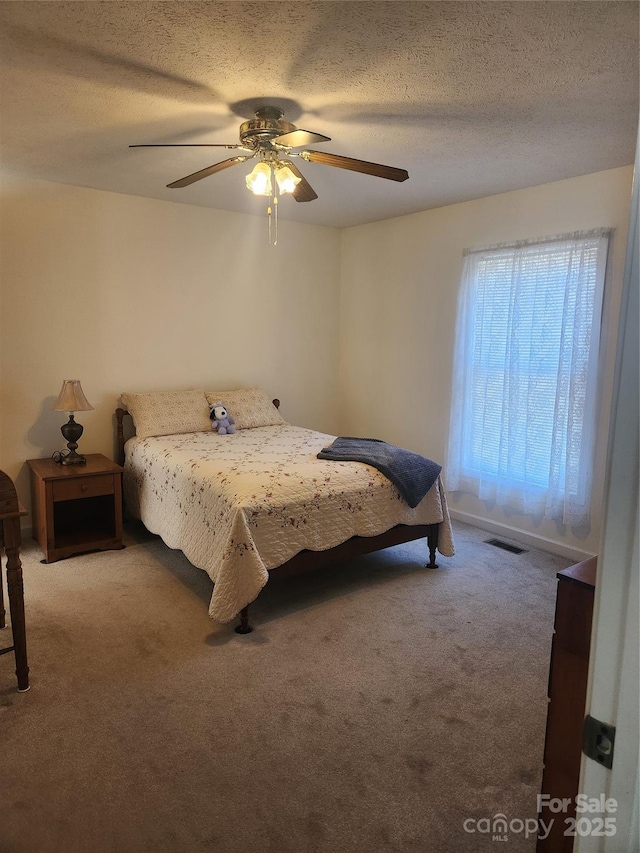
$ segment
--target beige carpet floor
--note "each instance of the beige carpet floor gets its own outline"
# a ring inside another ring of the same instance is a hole
[[[208,619],[210,580],[181,555],[134,528],[126,550],[86,555],[44,566],[36,543],[26,542],[23,557],[32,690],[16,693],[12,655],[0,657],[0,853],[236,853],[412,853],[496,850],[490,834],[464,831],[501,812],[509,821],[535,819],[546,718],[546,691],[557,573],[570,562],[534,550],[515,556],[484,543],[488,533],[456,523],[456,557],[439,559],[440,569],[426,570],[426,543],[411,543],[303,576],[268,585],[251,609],[255,632],[244,637]],[[508,851],[535,851],[535,837],[511,831]],[[0,632],[0,645],[7,645],[9,631]]]

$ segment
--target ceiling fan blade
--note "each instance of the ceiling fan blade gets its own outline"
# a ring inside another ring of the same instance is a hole
[[[219,144],[197,143],[160,143],[158,144],[137,144],[129,145],[130,148],[147,147],[220,147],[228,149],[236,149],[243,148],[243,146],[239,144]]]
[[[309,162],[314,162],[363,173],[383,178],[401,182],[406,180],[409,176],[406,170],[342,156],[328,153],[312,151],[302,151],[299,155]]]
[[[319,197],[313,189],[304,176],[292,162],[288,161],[283,161],[300,180],[292,194],[292,195],[296,202],[304,202],[311,201]]]
[[[167,185],[168,188],[182,188],[225,169],[233,165],[241,163],[252,157],[247,156],[238,156],[220,162],[191,174],[183,178],[173,182]]]
[[[316,144],[330,140],[330,138],[323,135],[300,129],[295,130],[277,137],[272,140],[274,143],[288,147],[297,147]]]

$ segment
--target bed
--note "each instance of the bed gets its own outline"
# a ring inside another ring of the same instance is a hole
[[[237,633],[249,633],[248,607],[270,578],[282,577],[419,538],[428,538],[429,568],[437,568],[436,549],[445,556],[454,556],[453,535],[444,490],[439,477],[417,507],[410,508],[393,484],[375,468],[358,462],[337,462],[318,459],[317,453],[333,441],[334,436],[290,425],[281,417],[278,400],[271,401],[261,388],[224,392],[157,392],[153,394],[122,394],[123,406],[116,410],[119,461],[124,465],[124,494],[127,511],[172,548],[180,549],[192,564],[208,573],[214,584],[208,612],[213,620],[225,623],[240,617]],[[219,435],[210,427],[209,405],[221,401],[235,418],[237,429],[234,435]],[[125,440],[125,417],[131,413],[137,434]]]

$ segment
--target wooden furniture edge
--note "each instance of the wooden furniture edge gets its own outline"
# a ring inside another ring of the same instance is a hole
[[[549,666],[547,695],[548,699],[543,752],[543,766],[539,797],[538,820],[549,827],[546,834],[538,836],[536,853],[559,853],[573,850],[573,835],[565,829],[576,822],[576,800],[579,788],[583,741],[583,729],[586,712],[589,664],[598,559],[597,554],[558,572],[554,622]],[[551,810],[548,804],[553,801],[565,803],[561,816]]]
[[[29,691],[29,669],[27,657],[26,631],[22,566],[20,556],[21,540],[20,517],[28,513],[19,502],[14,482],[4,471],[0,471],[0,628],[5,628],[6,624],[3,592],[2,587],[2,551],[6,557],[6,579],[11,619],[12,645],[0,647],[0,656],[13,652],[16,666],[15,672],[18,683],[18,692]]]
[[[556,576],[558,579],[563,578],[567,579],[579,585],[589,588],[595,588],[597,572],[597,556],[593,556],[565,569],[558,572]]]

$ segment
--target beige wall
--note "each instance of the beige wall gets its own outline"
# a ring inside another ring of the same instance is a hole
[[[22,502],[30,505],[26,459],[47,456],[66,445],[59,430],[66,417],[51,410],[64,378],[78,378],[95,410],[77,416],[85,428],[80,451],[101,452],[113,458],[113,413],[121,391],[259,385],[282,400],[282,412],[289,421],[331,432],[337,428],[339,231],[281,221],[278,247],[268,245],[266,219],[44,182],[3,181],[0,206],[0,274],[0,467],[16,480]]]
[[[605,335],[606,358],[594,514],[600,517],[608,416],[632,174],[631,166],[342,231],[282,221],[279,246],[268,246],[264,217],[254,217],[43,182],[3,181],[0,209],[0,466],[17,480],[22,501],[29,504],[26,458],[46,456],[65,445],[60,432],[63,416],[50,410],[64,378],[79,378],[95,410],[77,417],[85,427],[80,450],[113,455],[113,413],[120,391],[259,384],[283,401],[283,414],[291,422],[335,433],[378,436],[444,462],[449,421],[450,387],[457,296],[464,248],[602,226],[615,226],[608,285],[609,317]],[[453,512],[497,530],[572,555],[597,551],[599,524],[586,531],[563,530],[549,523],[534,526],[526,517],[506,516],[469,497],[450,500]]]
[[[344,230],[342,234],[341,343],[340,373],[342,429],[346,434],[372,434],[443,462],[445,458],[449,420],[452,363],[457,301],[464,248],[606,226],[614,227],[607,292],[608,319],[603,338],[606,351],[595,485],[594,522],[589,530],[565,530],[550,522],[534,525],[526,516],[506,515],[469,496],[450,499],[451,508],[506,535],[511,532],[533,544],[546,545],[535,537],[551,541],[558,552],[579,556],[581,551],[596,553],[598,546],[608,421],[615,354],[615,344],[631,193],[632,167],[626,167]]]

